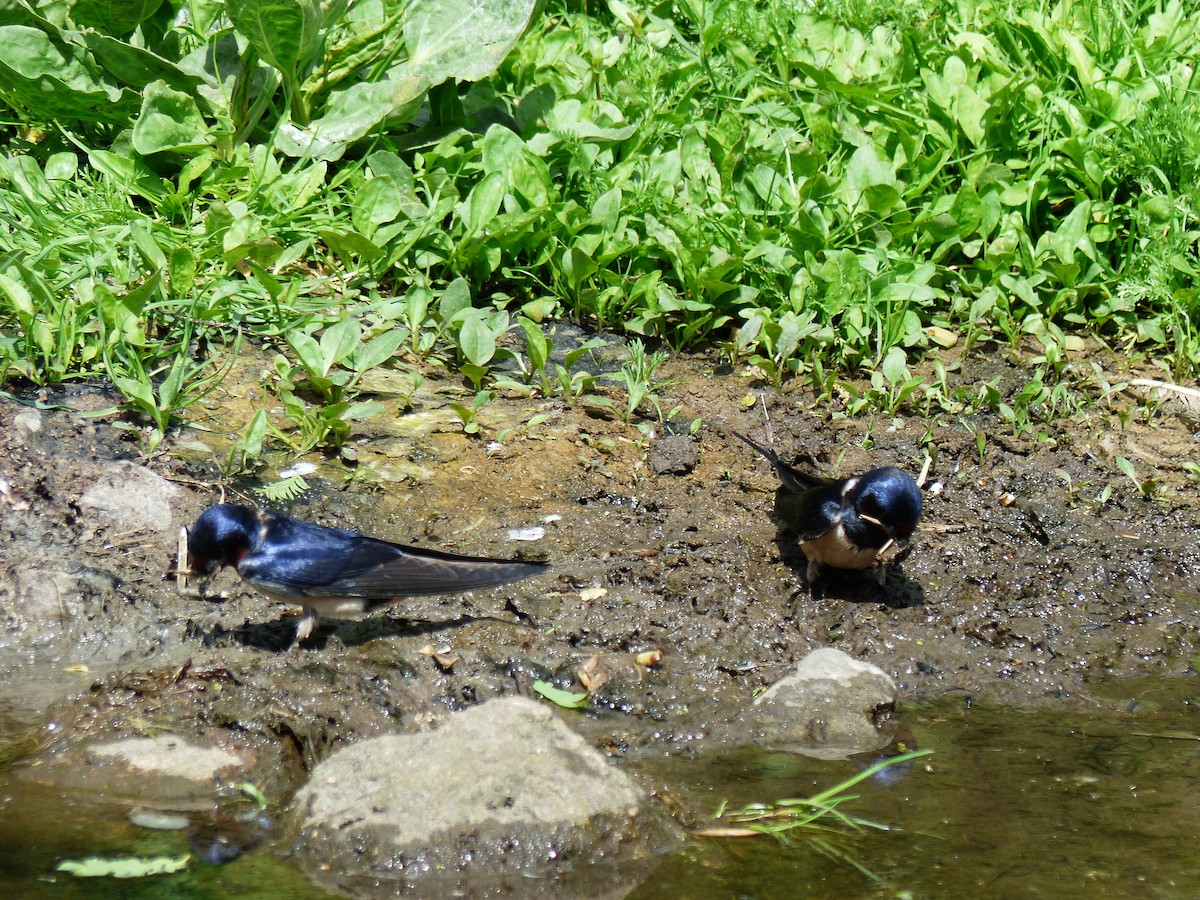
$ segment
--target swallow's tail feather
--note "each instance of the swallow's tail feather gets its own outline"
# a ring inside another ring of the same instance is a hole
[[[821,477],[801,471],[783,462],[775,451],[760,444],[745,435],[735,431],[734,435],[755,450],[770,462],[775,469],[785,487],[795,493],[802,493],[816,487],[828,486],[832,481]]]

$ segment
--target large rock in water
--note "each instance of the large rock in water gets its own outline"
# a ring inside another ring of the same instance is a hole
[[[643,796],[631,781],[561,721],[546,705],[515,697],[491,701],[451,716],[445,724],[430,732],[376,737],[340,750],[318,765],[293,801],[292,813],[300,833],[300,853],[311,861],[310,872],[326,886],[356,894],[380,891],[379,879],[400,879],[441,896],[486,896],[497,892],[523,895],[538,884],[544,897],[579,895],[557,876],[584,873],[591,863],[641,859],[664,845],[668,832],[657,816],[638,812]],[[629,872],[610,872],[604,890],[620,897],[633,884],[618,885]]]
[[[895,682],[882,669],[832,648],[821,648],[804,658],[792,674],[782,679],[755,700],[750,716],[760,742],[819,758],[832,759],[877,750],[891,743],[898,723],[894,716],[897,693]]]

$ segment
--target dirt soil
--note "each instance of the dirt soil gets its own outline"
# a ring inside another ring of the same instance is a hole
[[[504,694],[528,694],[539,677],[579,691],[576,669],[588,663],[608,675],[575,725],[613,755],[689,749],[737,739],[737,711],[814,648],[833,645],[892,673],[907,704],[956,692],[973,701],[1024,706],[1091,703],[1089,684],[1111,676],[1186,674],[1200,639],[1196,481],[1182,466],[1196,457],[1195,423],[1184,411],[1122,391],[1092,400],[1084,416],[1050,422],[1020,437],[998,419],[956,415],[846,418],[844,393],[822,400],[804,390],[780,393],[745,371],[703,354],[676,356],[659,375],[678,382],[662,390],[663,409],[682,406],[674,422],[703,421],[694,440],[656,424],[653,436],[597,410],[552,399],[499,399],[482,411],[483,436],[467,436],[446,403],[474,393],[432,370],[409,410],[379,387],[390,412],[364,423],[352,441],[356,465],[320,456],[310,492],[276,510],[410,544],[495,556],[528,555],[574,565],[574,572],[480,594],[405,602],[361,622],[324,620],[295,658],[284,656],[296,623],[225,571],[208,590],[228,597],[219,604],[179,594],[172,576],[177,528],[220,499],[244,498],[253,482],[221,482],[220,469],[234,429],[266,395],[258,380],[269,359],[248,354],[220,390],[190,412],[199,427],[171,434],[151,459],[111,415],[87,416],[114,403],[100,387],[34,392],[0,403],[0,727],[10,743],[52,718],[54,742],[163,729],[257,741],[270,748],[266,788],[290,791],[333,746],[367,735],[426,727],[449,711]],[[767,464],[731,435],[736,429],[773,444],[783,457],[842,476],[887,463],[918,473],[929,450],[924,526],[879,586],[869,573],[828,574],[810,594],[802,552],[770,517],[777,480]],[[118,460],[144,465],[179,489],[163,491],[174,517],[160,526],[103,515],[80,499],[102,478],[128,478],[127,494],[151,493]],[[1009,397],[1030,377],[1021,360],[998,350],[959,360],[947,355],[951,388],[994,380]],[[1156,499],[1147,499],[1115,465],[1117,456],[1132,461],[1141,480],[1157,479]],[[1092,358],[1116,381],[1129,377],[1127,360],[1097,350]],[[509,530],[541,525],[547,533],[537,542],[510,541]],[[635,653],[662,650],[661,667],[640,666]],[[536,413],[549,418],[527,431],[518,427]],[[455,661],[447,666],[427,654],[431,647]],[[270,481],[289,458],[259,473]]]

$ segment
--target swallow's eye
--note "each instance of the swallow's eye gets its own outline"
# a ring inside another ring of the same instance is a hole
[[[859,506],[860,513],[864,513],[875,518],[879,518],[882,511],[879,503],[874,495],[866,494],[860,499]]]

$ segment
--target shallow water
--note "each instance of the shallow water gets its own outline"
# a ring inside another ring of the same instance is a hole
[[[1193,792],[1200,770],[1200,682],[1195,679],[1144,679],[1107,682],[1097,692],[1097,706],[1030,711],[972,706],[961,696],[904,709],[918,746],[935,754],[917,760],[905,778],[862,782],[846,812],[896,828],[847,838],[826,833],[827,846],[843,858],[831,859],[801,833],[786,847],[769,838],[697,838],[661,859],[632,897],[848,897],[909,895],[913,897],[1177,897],[1191,895],[1200,877],[1200,809]],[[315,897],[325,894],[309,884],[278,847],[263,846],[222,867],[194,862],[186,873],[128,881],[75,878],[53,871],[58,860],[93,855],[173,855],[189,851],[183,832],[156,832],[129,825],[123,809],[65,798],[24,783],[10,772],[0,785],[0,897]],[[743,747],[688,756],[635,754],[624,765],[663,787],[661,798],[699,829],[712,824],[706,817],[725,799],[732,805],[813,794],[856,773],[856,766]],[[551,886],[531,881],[532,894]],[[610,886],[597,883],[596,896]]]
[[[830,843],[881,880],[877,884],[846,862],[830,861],[801,836],[784,848],[771,838],[699,839],[668,857],[632,897],[829,897],[894,896],[905,891],[914,897],[1192,897],[1200,877],[1200,806],[1194,800],[1200,766],[1200,683],[1194,679],[1142,680],[1105,684],[1105,700],[1125,703],[1128,712],[1082,708],[1030,712],[969,706],[960,699],[905,711],[919,745],[937,752],[916,762],[908,777],[892,785],[866,781],[853,790],[862,798],[846,810],[873,821],[896,824],[900,830]],[[737,804],[813,794],[855,773],[852,764],[828,764],[785,755],[743,750],[709,755],[687,764],[664,760],[660,774],[669,781],[673,773],[687,806],[716,808],[722,798]]]

